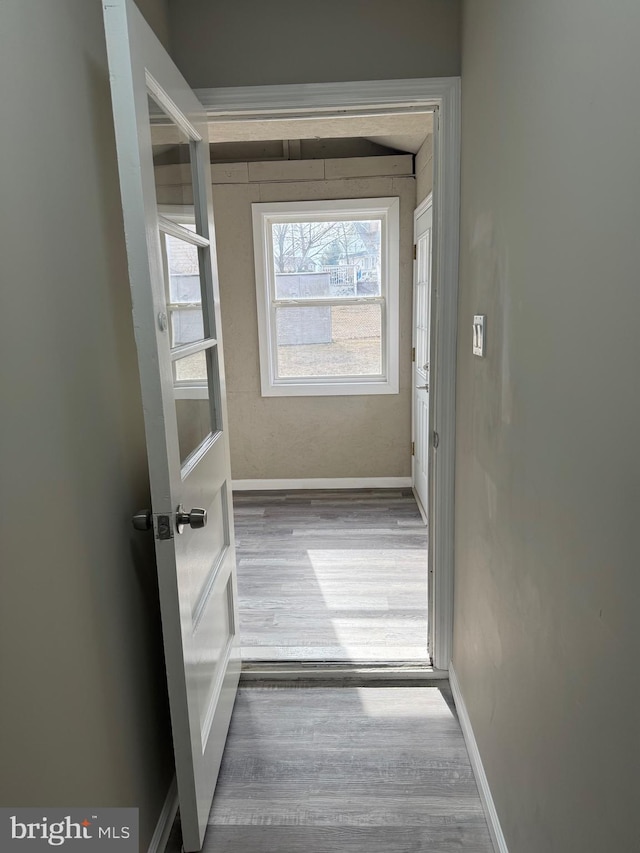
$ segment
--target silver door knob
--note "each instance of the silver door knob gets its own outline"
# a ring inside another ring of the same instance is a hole
[[[424,372],[429,371],[429,364],[427,363],[423,365],[423,370],[426,371]]]
[[[176,511],[176,527],[179,534],[183,532],[184,527],[188,525],[193,529],[200,529],[206,526],[207,520],[207,510],[200,508],[194,508],[189,512],[185,512],[181,504]]]
[[[150,509],[143,509],[145,510],[140,510],[134,514],[132,521],[134,529],[141,531],[149,531],[152,527],[152,515]]]
[[[423,390],[427,391],[429,390],[429,386],[430,385],[426,384],[421,386],[416,386],[416,390]]]

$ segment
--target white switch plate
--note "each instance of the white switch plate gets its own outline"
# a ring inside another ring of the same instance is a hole
[[[485,357],[485,337],[486,315],[474,315],[473,322],[473,354],[480,357]]]

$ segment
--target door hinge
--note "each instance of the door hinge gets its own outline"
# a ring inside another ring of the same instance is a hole
[[[417,246],[415,243],[413,246],[413,260],[417,260]]]
[[[438,432],[434,431],[433,434],[433,445],[434,449],[438,447],[439,443],[439,436]]]
[[[411,443],[411,455],[414,456],[415,456],[415,443],[413,440]]]
[[[414,347],[412,347],[411,355],[411,359],[415,364],[416,356],[416,348]]]

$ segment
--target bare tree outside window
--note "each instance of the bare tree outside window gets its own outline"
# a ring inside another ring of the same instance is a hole
[[[380,246],[380,224],[379,220],[367,221],[357,221],[348,220],[339,222],[294,222],[274,223],[272,227],[274,266],[278,273],[294,273],[315,271],[322,266],[349,266],[359,258],[367,256],[379,258]]]

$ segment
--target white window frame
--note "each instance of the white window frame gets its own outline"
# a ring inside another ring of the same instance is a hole
[[[317,201],[253,203],[252,208],[261,385],[262,396],[319,396],[397,394],[399,390],[399,198],[394,197]],[[316,300],[277,300],[275,296],[275,278],[271,229],[274,223],[305,221],[359,220],[369,218],[381,219],[381,297],[363,297]],[[380,303],[382,316],[382,373],[372,377],[352,376],[285,378],[277,377],[277,362],[275,310],[280,306],[330,304],[349,304]]]

